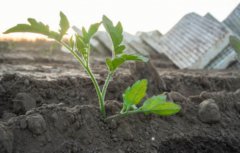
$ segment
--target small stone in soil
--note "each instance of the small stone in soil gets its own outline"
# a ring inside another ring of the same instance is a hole
[[[27,119],[28,127],[30,131],[37,135],[39,135],[45,132],[46,130],[46,123],[43,117],[41,116],[43,115],[37,114],[33,114],[27,117]]]
[[[200,120],[205,123],[215,123],[220,121],[221,116],[220,111],[218,106],[213,99],[208,99],[204,101],[199,104],[199,106],[198,115]]]
[[[155,137],[151,137],[151,140],[154,141],[155,141]]]
[[[24,113],[29,110],[36,107],[36,100],[30,95],[26,93],[18,93],[14,99],[13,102],[13,111],[16,113]]]

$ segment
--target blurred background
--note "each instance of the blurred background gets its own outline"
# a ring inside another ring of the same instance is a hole
[[[21,53],[28,51],[28,55],[32,53],[31,58],[37,59],[41,56],[48,59],[56,56],[52,56],[54,53],[66,57],[68,52],[63,48],[54,42],[50,41],[41,35],[27,33],[1,34],[7,29],[21,23],[27,23],[27,18],[30,17],[49,25],[51,29],[57,31],[59,26],[59,12],[62,11],[66,14],[72,26],[81,33],[79,29],[83,26],[87,27],[91,24],[101,21],[102,15],[107,15],[115,23],[120,20],[124,29],[124,39],[123,43],[126,47],[126,52],[130,53],[134,53],[153,58],[156,66],[161,67],[183,69],[225,69],[240,68],[237,58],[236,50],[232,47],[229,41],[230,35],[239,38],[240,34],[240,9],[239,0],[167,0],[123,0],[119,1],[107,0],[70,0],[66,1],[48,0],[35,1],[29,0],[10,0],[1,2],[0,15],[0,52],[0,58],[5,62],[7,58],[6,54],[11,54],[19,58]],[[106,56],[111,55],[112,46],[111,41],[102,26],[91,42],[93,53],[94,55],[104,61]],[[68,35],[73,34],[73,30],[69,30]],[[69,60],[73,61],[70,55]],[[42,52],[32,52],[40,50]],[[57,59],[62,61],[62,58]],[[11,53],[5,51],[12,51]]]
[[[58,28],[58,17],[59,11],[63,11],[68,17],[72,25],[80,26],[87,26],[92,23],[99,21],[104,13],[114,21],[122,21],[125,31],[133,34],[138,31],[150,31],[156,29],[160,31],[163,35],[167,32],[186,14],[191,12],[195,12],[200,15],[205,15],[208,11],[212,14],[220,21],[226,18],[237,5],[240,1],[238,0],[166,0],[123,0],[119,1],[107,0],[51,0],[52,1],[46,0],[37,1],[29,0],[2,0],[0,8],[0,32],[2,32],[18,23],[25,23],[28,17],[32,17],[49,24],[54,30]],[[18,34],[14,36],[24,36],[26,35]],[[3,35],[6,37],[11,35]]]

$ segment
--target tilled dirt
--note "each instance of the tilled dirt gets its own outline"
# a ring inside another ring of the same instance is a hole
[[[32,54],[21,54],[19,57],[17,53],[1,53],[0,66],[0,153],[116,153],[196,153],[225,153],[240,152],[240,70],[205,71],[199,70],[178,70],[169,60],[164,57],[160,57],[152,61],[148,64],[134,64],[124,65],[116,74],[110,84],[107,95],[107,114],[110,115],[118,112],[121,106],[122,96],[123,91],[137,79],[146,78],[149,80],[149,88],[147,97],[164,92],[168,95],[168,99],[177,103],[183,106],[181,112],[174,116],[168,117],[161,117],[153,115],[148,115],[140,114],[107,122],[101,119],[96,94],[90,79],[72,58],[67,53],[60,56],[57,54],[55,58],[37,57]],[[92,65],[95,74],[100,85],[103,86],[103,81],[106,76],[106,69],[101,60],[95,59]],[[161,60],[166,62],[158,62]]]

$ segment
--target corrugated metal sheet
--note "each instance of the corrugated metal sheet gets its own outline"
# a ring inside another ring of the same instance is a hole
[[[223,22],[225,24],[236,34],[239,36],[240,36],[240,3],[232,12]]]
[[[221,24],[221,22],[216,19],[212,14],[208,13],[207,14],[206,13],[204,17],[215,22],[219,24]]]
[[[233,48],[229,45],[223,49],[215,58],[211,60],[205,68],[208,69],[224,69],[228,67],[232,62],[236,60],[236,54]],[[204,17],[209,19],[213,21],[218,24],[224,24],[222,23],[215,18],[214,16],[209,13],[207,13]],[[226,28],[230,31],[232,30],[230,29],[229,29],[226,25]],[[234,32],[232,32],[232,35],[234,35]]]
[[[142,39],[138,36],[136,35],[132,35],[128,33],[124,32],[124,43],[125,45],[135,49],[136,52],[143,55],[148,56],[151,54],[155,53],[155,52],[152,48],[152,47],[147,44],[144,43]],[[128,50],[128,47],[127,48]]]
[[[194,13],[191,13],[184,16],[167,34],[162,37],[158,43],[162,48],[161,50],[180,68],[187,68],[202,69],[216,56],[228,45],[228,38],[231,32],[224,26],[204,17],[201,16]]]
[[[150,55],[153,56],[164,53],[169,59],[173,61],[175,65],[182,69],[186,68],[195,69],[221,69],[226,68],[230,65],[236,61],[236,54],[233,48],[229,47],[229,36],[239,32],[240,35],[240,4],[229,16],[223,23],[218,21],[214,16],[208,13],[203,17],[195,13],[191,13],[184,16],[168,33],[163,36],[160,32],[156,30],[149,32],[139,32],[135,35],[124,32],[124,41],[123,43],[126,47],[126,51],[129,53],[136,53],[148,56]],[[112,48],[112,44],[109,37],[107,33],[99,30],[91,41],[92,48],[96,51],[103,55],[110,55]],[[74,27],[75,31],[81,34],[81,31],[76,27]]]
[[[229,64],[236,60],[236,54],[234,50],[231,46],[228,45],[228,46],[209,63],[208,64],[205,68],[208,69],[222,69],[227,68]]]
[[[155,30],[154,31],[146,32],[138,32],[137,35],[139,37],[142,39],[143,43],[147,45],[153,49],[154,53],[151,54],[155,54],[161,52],[161,48],[158,43],[158,42],[162,36],[162,35],[159,31]]]

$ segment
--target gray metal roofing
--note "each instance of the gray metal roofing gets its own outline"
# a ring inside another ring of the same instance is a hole
[[[217,24],[217,23],[207,18],[201,16],[194,13],[191,13],[186,15],[166,34],[162,37],[158,43],[162,46],[162,51],[180,68],[203,68],[228,44],[228,38],[231,32],[227,28],[221,24]]]
[[[240,36],[240,3],[230,14],[223,22],[225,24],[235,33],[239,36]]]
[[[136,53],[141,54],[147,56],[151,55],[155,55],[164,53],[177,66],[182,69],[186,68],[197,69],[204,69],[202,68],[211,69],[222,69],[227,67],[231,62],[235,60],[236,54],[233,48],[229,47],[229,36],[235,33],[240,34],[240,4],[228,17],[223,23],[218,21],[214,16],[208,13],[203,17],[195,13],[191,13],[184,16],[167,34],[163,35],[157,30],[148,32],[139,32],[135,35],[124,32],[124,41],[123,43],[126,47],[126,51],[129,53]],[[91,42],[93,49],[105,55],[107,54],[111,54],[112,46],[111,41],[107,33],[101,31],[96,33],[96,34]],[[81,31],[75,27],[74,27],[77,32],[81,35]]]

